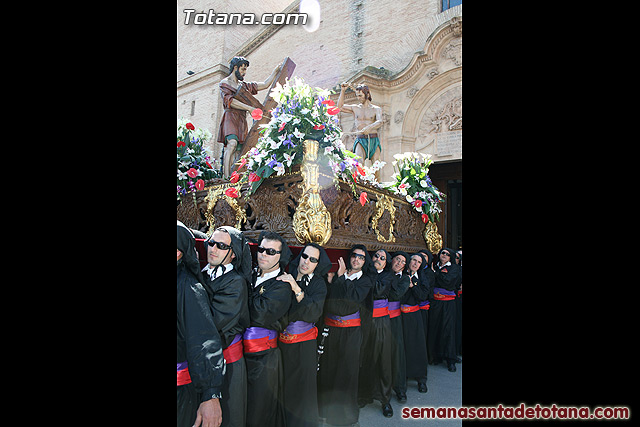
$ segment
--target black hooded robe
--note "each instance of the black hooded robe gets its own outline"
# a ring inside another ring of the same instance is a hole
[[[432,293],[435,282],[435,274],[431,267],[433,256],[431,253],[425,254],[423,252],[424,258],[428,258],[426,265],[421,266],[419,273],[421,281],[427,292],[427,299],[420,302],[420,311],[422,316],[425,335],[425,343],[428,343],[428,333],[429,329],[428,325],[429,321],[430,300],[429,299]],[[432,358],[429,354],[429,347],[427,344],[427,358],[430,362]]]
[[[277,346],[256,352],[248,352],[247,341],[248,328],[244,334],[245,356],[247,370],[247,427],[279,427],[284,425],[284,413],[282,391],[283,378],[281,352]],[[274,277],[263,282],[255,288],[250,284],[249,296],[250,326],[262,328],[274,331],[277,345],[277,334],[283,331],[285,326],[280,320],[287,312],[290,305],[292,295],[290,285],[286,282],[278,280]],[[251,283],[256,283],[257,276],[255,272]],[[282,268],[278,276],[283,274]]]
[[[293,337],[286,333],[289,326],[280,335],[278,345],[282,354],[284,378],[283,394],[287,427],[310,426],[316,427],[318,423],[317,376],[317,340],[318,330],[316,326],[307,332],[303,341],[293,342],[287,342]],[[331,262],[325,250],[317,245],[311,244],[320,251],[319,261],[308,284],[302,279],[298,283],[305,295],[299,303],[293,295],[287,317],[287,323],[297,325],[307,323],[315,324],[320,320],[327,291],[325,279],[327,273],[331,267]],[[297,269],[303,249],[297,258],[289,264],[290,274],[297,278]]]
[[[424,329],[422,315],[419,308],[419,302],[424,300],[428,297],[426,289],[421,282],[418,276],[408,277],[415,285],[409,288],[401,300],[402,308],[402,323],[406,362],[406,378],[415,378],[419,383],[426,384],[427,374],[427,353]]]
[[[359,375],[359,385],[358,400],[363,404],[369,403],[374,399],[378,400],[383,407],[390,401],[394,376],[393,362],[392,358],[395,344],[392,335],[390,320],[388,312],[388,299],[395,274],[389,270],[384,270],[378,274],[376,282],[372,290],[373,303],[372,312],[372,322],[368,343],[360,350],[364,352]],[[378,306],[383,306],[387,305],[386,314],[380,315]],[[390,256],[386,252],[387,260]]]
[[[454,363],[456,357],[455,336],[456,312],[455,297],[447,300],[448,296],[444,295],[438,290],[442,289],[449,293],[456,294],[461,280],[460,267],[454,263],[450,265],[442,266],[435,273],[435,282],[430,312],[428,342],[430,355],[433,359],[434,363],[438,363],[445,359],[449,364]]]
[[[178,382],[182,384],[177,386],[177,427],[191,427],[194,423],[199,403],[215,398],[220,398],[225,366],[222,351],[221,341],[209,305],[207,293],[198,280],[199,265],[195,250],[195,240],[192,233],[178,220],[178,230],[177,247],[184,254],[177,264],[177,348]]]
[[[231,238],[231,244],[234,254],[238,254],[233,261],[234,269],[213,280],[206,274],[201,274],[202,283],[208,290],[210,294],[210,301],[215,321],[223,343],[223,354],[225,358],[226,368],[220,403],[223,417],[221,427],[244,427],[246,423],[247,402],[246,398],[247,390],[247,374],[246,365],[242,351],[241,335],[250,323],[248,305],[248,293],[245,276],[250,278],[251,270],[251,254],[248,244],[240,231],[231,227],[218,227],[227,231]],[[232,348],[228,348],[235,342]]]
[[[344,275],[334,277],[328,288],[324,311],[325,315],[324,324],[329,331],[324,344],[324,352],[320,360],[318,376],[318,403],[320,417],[325,418],[328,424],[337,425],[349,425],[358,422],[359,410],[357,401],[358,385],[358,377],[360,361],[360,350],[362,342],[361,326],[340,327],[327,325],[328,316],[350,317],[359,311],[363,302],[373,285],[370,274],[375,274],[368,252],[364,249],[366,260],[362,270],[363,274],[358,280],[347,280]],[[348,319],[345,324],[355,323]]]

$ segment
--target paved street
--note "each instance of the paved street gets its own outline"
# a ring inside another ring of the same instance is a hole
[[[399,404],[393,392],[392,393],[391,405],[394,411],[393,417],[385,418],[382,414],[380,402],[375,401],[360,410],[359,421],[361,427],[384,427],[404,425],[427,424],[431,427],[460,427],[463,422],[459,419],[402,419],[402,407],[436,407],[449,406],[458,407],[462,405],[462,371],[463,364],[456,364],[457,371],[453,373],[448,371],[444,364],[429,365],[428,370],[427,382],[428,392],[424,394],[418,392],[416,381],[412,379],[408,380],[407,403]]]

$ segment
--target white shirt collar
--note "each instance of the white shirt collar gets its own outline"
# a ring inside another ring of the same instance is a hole
[[[354,273],[348,277],[347,272],[344,273],[344,277],[348,280],[357,280],[361,277],[363,273],[362,270],[361,270],[356,273]]]
[[[276,277],[280,272],[280,268],[277,268],[277,269],[269,273],[263,274],[263,276],[261,277],[257,277],[256,282],[254,286],[254,288],[256,287],[263,282],[269,279]]]
[[[217,266],[212,267],[211,264],[207,264],[201,271],[206,273],[210,276],[211,280],[213,280],[234,269],[233,264],[230,263],[222,266],[222,270],[217,270]],[[215,274],[216,270],[218,271],[218,274]]]
[[[451,266],[451,262],[450,261],[444,264],[445,265],[440,265],[439,263],[438,267],[441,269],[444,268],[446,266]]]

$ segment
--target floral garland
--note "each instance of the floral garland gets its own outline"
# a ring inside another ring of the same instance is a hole
[[[276,84],[271,93],[272,98],[279,104],[271,112],[271,120],[266,124],[261,126],[261,136],[256,145],[241,158],[239,170],[246,164],[248,173],[241,177],[236,171],[230,177],[231,182],[249,182],[252,186],[247,190],[246,195],[253,194],[264,180],[274,173],[281,175],[303,161],[303,140],[311,139],[319,141],[318,163],[329,166],[334,173],[334,183],[338,186],[338,180],[342,179],[350,184],[354,195],[359,196],[355,184],[358,175],[365,176],[365,171],[357,160],[358,156],[346,149],[341,140],[342,133],[337,115],[340,111],[329,97],[330,91],[319,88],[312,88],[299,77],[295,77],[291,80],[287,79],[284,85]],[[259,120],[263,113],[259,108],[251,112],[254,119]]]
[[[177,137],[177,200],[180,200],[181,196],[196,190],[203,190],[205,187],[205,181],[219,177],[219,172],[215,166],[216,162],[203,147],[204,143],[211,138],[212,134],[206,129],[197,128],[190,122],[185,119],[178,120]]]
[[[445,194],[441,192],[432,183],[428,174],[429,168],[432,162],[430,155],[420,154],[413,152],[406,152],[403,154],[398,154],[394,155],[394,162],[392,162],[395,172],[392,176],[393,182],[387,183],[381,185],[397,195],[404,197],[408,202],[412,204],[417,212],[421,213],[423,222],[426,223],[430,220],[433,222],[438,220],[441,210],[439,203],[444,202]]]

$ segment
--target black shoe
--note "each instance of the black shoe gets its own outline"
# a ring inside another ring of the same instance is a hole
[[[456,370],[455,363],[449,363],[448,366],[448,371],[451,372],[456,372]]]
[[[418,383],[418,391],[421,393],[427,393],[427,388],[426,384],[422,383]]]
[[[383,407],[382,412],[385,417],[389,418],[393,416],[393,410],[390,404],[391,403],[388,403]]]
[[[407,401],[407,397],[406,393],[397,393],[396,395],[399,403],[406,403]]]

